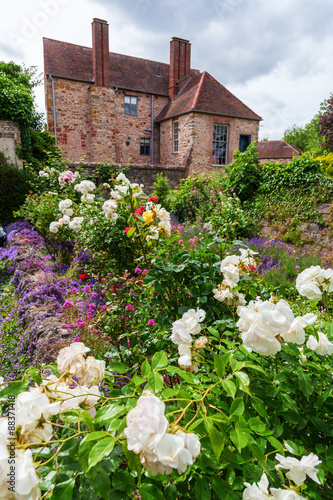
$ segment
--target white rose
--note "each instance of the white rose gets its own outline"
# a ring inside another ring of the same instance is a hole
[[[8,495],[8,485],[7,481],[8,479],[7,474],[9,474],[9,466],[8,462],[9,456],[7,445],[7,440],[4,435],[0,434],[0,498],[6,498],[6,495]],[[8,429],[8,423],[6,418],[6,425],[7,427],[6,432]]]
[[[157,205],[155,208],[157,217],[158,217],[160,221],[170,221],[171,217],[169,212],[163,207],[160,206],[162,205]]]
[[[74,342],[68,347],[66,347],[60,350],[57,359],[58,369],[61,374],[63,374],[69,371],[73,376],[82,377],[84,372],[85,366],[86,361],[83,355],[91,350],[81,342]]]
[[[62,212],[67,209],[72,205],[72,200],[68,199],[66,199],[59,202],[59,210]]]
[[[56,220],[55,222],[51,222],[49,228],[51,233],[56,233],[58,232],[59,224]]]
[[[133,450],[135,453],[139,453],[144,450],[151,450],[162,438],[165,433],[168,426],[168,421],[164,415],[165,409],[164,403],[158,398],[148,391],[143,391],[142,395],[139,399],[135,408],[131,409],[126,418],[127,427],[123,430],[127,438],[127,446],[129,450]]]
[[[259,483],[250,484],[246,482],[243,483],[246,487],[243,493],[243,500],[268,500],[270,497],[268,490],[269,484],[266,474],[263,474]]]
[[[319,276],[319,280],[324,291],[329,292],[329,293],[333,291],[333,269],[328,268],[330,269],[322,269]]]
[[[280,489],[271,488],[271,491],[273,500],[304,500],[304,497],[300,496],[296,492],[292,490]]]
[[[237,267],[239,265],[240,261],[240,257],[236,255],[232,255],[224,258],[221,263],[221,270],[222,274],[224,272],[223,270],[226,265],[232,265]]]
[[[105,368],[105,361],[96,360],[93,356],[88,356],[86,359],[85,370],[83,375],[79,382],[82,385],[88,387],[99,384],[103,381]]]
[[[206,312],[204,310],[197,308],[197,310],[191,309],[190,309],[185,313],[183,314],[182,319],[184,322],[188,331],[193,335],[197,334],[201,331],[202,327],[198,324],[204,320],[206,316]]]
[[[304,328],[312,324],[317,320],[317,316],[311,313],[309,313],[301,317],[296,317],[294,321],[293,321],[289,330],[281,335],[283,339],[287,342],[291,343],[302,344],[305,342],[305,332]]]
[[[319,471],[315,467],[322,463],[317,456],[311,453],[307,456],[303,456],[300,461],[294,457],[284,457],[280,454],[276,454],[275,459],[281,463],[275,466],[276,469],[289,469],[289,471],[286,475],[287,478],[292,481],[298,486],[302,484],[305,480],[307,475],[313,480],[319,484],[321,484],[317,477]]]
[[[322,293],[319,287],[323,281],[323,277],[321,276],[323,269],[319,266],[312,266],[306,269],[297,276],[296,281],[296,288],[301,295],[306,297],[310,300],[321,300],[322,296]]]
[[[186,324],[184,320],[180,319],[181,320],[178,320],[173,323],[172,330],[171,341],[178,345],[191,345],[192,343],[192,337],[190,334]]]
[[[96,411],[94,407],[97,403],[101,395],[98,386],[93,386],[89,388],[81,386],[71,387],[64,383],[59,383],[57,386],[57,396],[63,400],[60,407],[60,414],[68,410],[79,407],[86,410],[90,415],[94,418]]]
[[[239,272],[239,268],[236,266],[230,263],[226,263],[222,269],[222,265],[221,268],[221,270],[225,278],[232,280],[235,284],[238,283],[239,279],[240,279]]]
[[[307,348],[314,350],[316,353],[323,356],[327,354],[332,354],[333,352],[333,343],[329,341],[329,340],[326,335],[321,332],[318,332],[319,342],[317,341],[315,337],[311,335],[308,340],[307,344]]]
[[[243,333],[242,334],[242,339],[245,347],[258,353],[264,356],[274,355],[281,350],[281,345],[278,340],[265,329],[257,323],[256,323],[251,326],[249,330]]]
[[[253,255],[258,255],[258,252],[252,251],[252,250],[248,248],[249,249],[240,249],[240,253],[241,253],[240,259],[244,264],[248,266],[253,265],[251,266],[256,266],[256,263],[254,257],[253,259]]]
[[[171,235],[171,225],[169,221],[165,220],[161,220],[158,224],[158,226],[164,233],[167,237],[170,237]]]
[[[15,466],[15,498],[21,499],[33,499],[40,498],[40,492],[38,486],[40,481],[38,477],[35,469],[33,463],[32,453],[30,449],[22,450],[18,449],[16,453]]]
[[[267,327],[269,331],[274,333],[276,335],[283,333],[289,330],[293,321],[295,320],[293,313],[288,304],[285,300],[280,300],[278,303],[274,304],[272,302],[266,301],[262,304],[259,314],[260,321]]]
[[[124,183],[128,185],[130,185],[130,181],[129,180],[125,175],[126,174],[120,173],[116,178],[116,182],[117,182],[121,183],[120,182]]]
[[[83,203],[92,204],[94,202],[95,196],[94,194],[90,193],[88,194],[83,194],[81,197],[81,202]]]

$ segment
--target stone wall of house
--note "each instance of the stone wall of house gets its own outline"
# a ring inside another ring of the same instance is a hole
[[[201,113],[192,113],[176,117],[173,119],[163,121],[160,126],[161,156],[161,163],[164,164],[187,166],[189,173],[195,171],[198,173],[209,172],[216,168],[212,163],[213,135],[213,128],[215,124],[227,125],[229,130],[228,139],[227,164],[233,162],[233,154],[234,150],[239,148],[239,138],[240,134],[244,134],[251,135],[251,140],[254,141],[258,140],[258,122],[253,120],[249,120],[212,115]],[[173,121],[178,119],[179,123],[179,149],[178,153],[173,153]]]
[[[163,173],[162,174],[167,177],[171,189],[175,189],[179,187],[180,180],[186,177],[186,169],[183,167],[175,167],[146,164],[147,165],[139,164],[131,164],[129,173],[126,174],[130,181],[133,182],[144,185],[144,191],[147,195],[152,193],[154,187],[153,185],[156,180],[157,174]],[[91,179],[99,185],[101,181],[98,171],[99,163],[85,162],[67,162],[68,167],[73,170],[79,166],[84,168]],[[114,164],[115,169],[120,166],[120,164]]]
[[[152,98],[150,94],[135,92],[128,92],[118,89],[91,86],[89,83],[72,81],[53,77],[54,87],[58,144],[61,148],[64,157],[72,161],[79,161],[83,158],[89,162],[126,162],[131,161],[136,164],[144,164],[151,163],[151,156],[140,155],[140,138],[150,138],[152,148]],[[52,87],[50,78],[46,78],[45,82],[48,125],[50,132],[54,134]],[[124,95],[138,96],[138,116],[124,115]],[[159,163],[159,127],[154,125],[154,163]],[[167,102],[167,97],[154,96],[154,116],[156,117]]]
[[[22,168],[23,164],[16,154],[16,146],[20,144],[20,134],[19,127],[14,122],[5,120],[0,122],[0,152],[3,153],[9,164],[13,165],[17,167]]]

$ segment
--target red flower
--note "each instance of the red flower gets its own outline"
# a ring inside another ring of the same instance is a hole
[[[153,196],[149,198],[149,202],[158,202],[158,197],[157,196]]]
[[[81,274],[79,277],[80,280],[84,280],[89,277],[85,274]]]
[[[249,269],[251,270],[255,270],[257,268],[253,265],[249,265]]]
[[[129,230],[135,228],[132,226],[128,226],[130,227],[126,227],[125,230],[126,234],[127,234]]]
[[[138,214],[138,215],[142,216],[143,213],[145,209],[142,205],[141,207],[135,210],[134,214]],[[136,215],[134,215],[135,219],[137,219]]]

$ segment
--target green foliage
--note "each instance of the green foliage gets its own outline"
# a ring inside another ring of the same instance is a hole
[[[234,161],[225,168],[228,174],[228,180],[229,186],[233,189],[240,200],[243,201],[247,200],[253,197],[260,184],[260,171],[257,150],[257,143],[251,143],[244,153],[237,151],[234,152]]]
[[[170,203],[169,199],[170,189],[168,178],[161,173],[157,173],[156,180],[153,185],[154,185],[154,190],[151,196],[157,196],[160,204],[166,208],[168,210],[170,210]]]
[[[230,197],[222,196],[221,201],[212,211],[211,215],[206,219],[212,224],[214,232],[220,237],[226,238],[226,240],[231,241],[239,237],[245,237],[250,235],[253,224],[251,217],[241,206],[240,201],[237,197]]]
[[[121,163],[120,165],[116,165],[111,162],[112,163],[104,163],[100,164],[97,168],[97,172],[100,176],[103,182],[110,182],[113,184],[116,177],[121,173],[125,175],[127,175],[130,171],[130,161],[129,159],[128,163]]]
[[[304,154],[300,157],[296,157],[291,161],[285,165],[277,163],[265,163],[260,166],[260,175],[261,181],[259,191],[261,193],[271,193],[279,190],[283,188],[301,188],[305,191],[310,190],[312,186],[318,185],[324,180],[324,176],[320,170],[320,162],[314,159],[309,155]]]
[[[304,126],[300,126],[294,125],[289,128],[284,132],[284,136],[283,138],[285,141],[298,148],[303,152],[313,152],[314,154],[318,154],[322,151],[321,144],[322,139],[319,133],[319,124],[318,126],[319,115],[316,115],[309,123]]]
[[[1,224],[4,224],[14,220],[13,211],[18,209],[24,202],[31,188],[30,187],[31,176],[27,170],[22,170],[8,165],[3,156],[0,159],[0,218]]]
[[[332,152],[325,155],[322,155],[316,158],[316,161],[319,161],[321,170],[325,175],[329,177],[333,177],[333,154]]]

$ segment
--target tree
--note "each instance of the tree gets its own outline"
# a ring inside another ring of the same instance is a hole
[[[301,126],[294,125],[285,131],[283,139],[294,146],[300,149],[304,152],[312,152],[316,154],[320,154],[322,152],[321,147],[321,139],[319,131],[319,127],[318,123],[319,117],[318,113],[307,125]]]
[[[321,112],[320,117],[318,123],[320,136],[323,138],[322,146],[328,150],[333,152],[333,95],[331,94],[330,98],[323,102],[321,106]]]
[[[42,82],[37,72],[36,68],[21,66],[13,62],[7,63],[0,61],[0,119],[5,120],[11,120],[17,123],[20,129],[21,137],[21,146],[18,150],[18,155],[35,169],[40,169],[42,162],[47,160],[48,157],[47,152],[58,153],[60,149],[55,146],[55,138],[44,129],[44,122],[43,115],[37,112],[34,99],[34,88]]]

